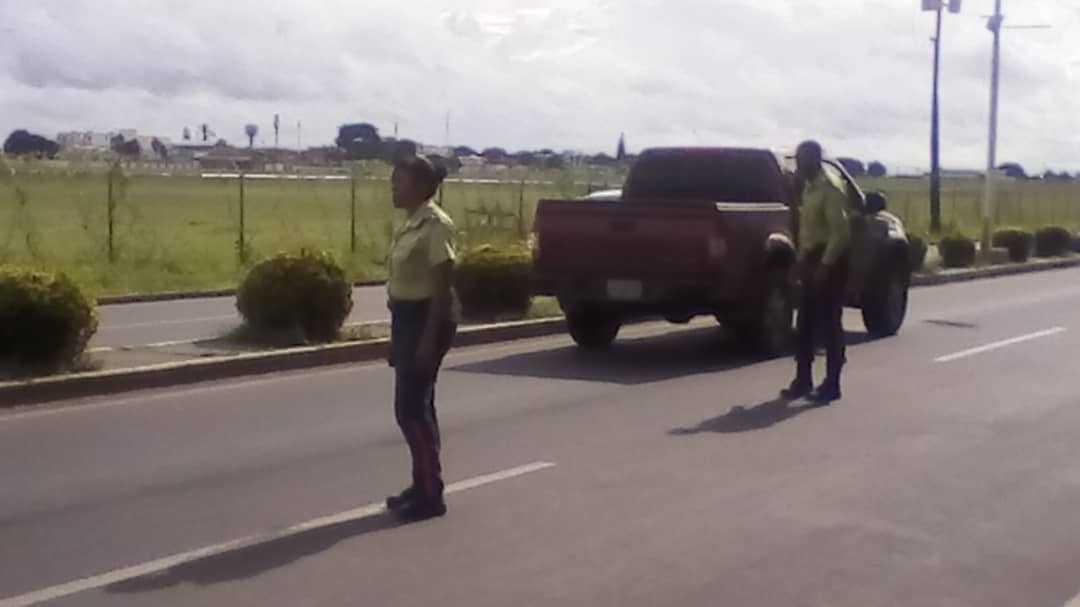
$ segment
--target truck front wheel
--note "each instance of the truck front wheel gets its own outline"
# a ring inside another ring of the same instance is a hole
[[[876,339],[893,336],[898,333],[905,319],[908,301],[909,275],[897,264],[893,263],[882,268],[869,282],[864,298],[862,309],[864,324],[870,336]]]
[[[594,306],[583,306],[570,311],[566,315],[570,335],[578,346],[584,349],[595,350],[609,347],[615,340],[621,328],[621,319],[615,312]]]

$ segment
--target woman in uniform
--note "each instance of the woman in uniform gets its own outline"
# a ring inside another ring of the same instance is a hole
[[[432,200],[446,175],[446,169],[421,156],[413,156],[396,163],[392,178],[392,195],[394,207],[407,213],[406,222],[394,233],[388,256],[388,290],[391,321],[390,365],[395,369],[395,408],[396,418],[410,450],[412,461],[412,485],[400,494],[387,499],[387,508],[408,520],[421,520],[444,515],[446,511],[441,474],[439,429],[435,408],[435,385],[440,366],[449,349],[457,328],[457,307],[452,288],[452,276],[455,257],[453,221]]]

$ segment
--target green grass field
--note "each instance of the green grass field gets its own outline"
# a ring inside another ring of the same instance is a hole
[[[0,183],[0,263],[19,263],[66,271],[98,295],[226,287],[235,286],[247,267],[239,259],[240,189],[238,180],[204,179],[197,176],[128,176],[126,185],[115,187],[114,261],[108,257],[108,185],[104,174],[22,171]],[[391,207],[387,180],[363,178],[356,181],[356,251],[350,247],[350,181],[246,181],[244,188],[244,235],[251,261],[281,250],[308,247],[327,249],[337,255],[354,279],[381,277],[383,253],[396,216]],[[546,183],[445,183],[442,202],[471,239],[483,238],[491,233],[476,223],[484,216],[467,210],[501,208],[505,231],[516,233],[515,216],[521,207],[528,225],[539,198],[584,195],[587,181],[566,172],[527,175],[529,181]],[[1010,182],[1002,185],[997,214],[998,224],[1033,228],[1054,224],[1080,229],[1080,184]],[[886,179],[861,182],[865,189],[881,189],[889,195],[889,209],[903,217],[915,231],[924,232],[929,222],[927,183],[920,179]],[[978,233],[979,182],[947,181],[943,188],[943,222],[972,235]],[[617,184],[610,178],[593,182],[594,187]]]

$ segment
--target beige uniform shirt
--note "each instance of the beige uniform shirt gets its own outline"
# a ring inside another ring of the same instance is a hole
[[[456,259],[454,223],[448,215],[430,200],[417,209],[394,234],[387,259],[387,288],[390,299],[413,301],[431,298],[434,292],[433,268],[442,264]]]
[[[799,215],[799,236],[800,250],[804,253],[824,246],[822,264],[831,265],[847,250],[851,236],[847,210],[848,202],[845,184],[830,174],[826,169],[816,179],[805,184]]]

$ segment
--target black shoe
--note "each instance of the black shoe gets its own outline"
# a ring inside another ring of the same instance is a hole
[[[792,382],[788,388],[784,389],[780,392],[780,396],[784,399],[789,400],[797,400],[812,393],[813,387],[812,382],[808,380],[797,379]]]
[[[386,499],[386,506],[389,511],[399,511],[407,507],[410,502],[415,498],[416,492],[415,487],[409,487],[396,496],[391,496]]]
[[[442,498],[435,500],[412,499],[403,508],[393,511],[404,520],[411,522],[417,522],[444,516],[447,512],[447,507]]]
[[[841,399],[841,391],[838,383],[827,382],[815,390],[809,396],[809,400],[814,403],[821,405],[826,405]]]

